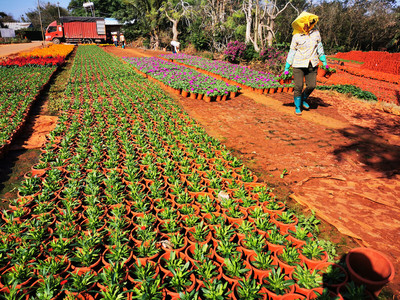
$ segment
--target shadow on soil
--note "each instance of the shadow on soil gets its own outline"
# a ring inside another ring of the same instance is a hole
[[[358,161],[363,164],[367,172],[369,168],[381,173],[387,178],[391,178],[397,174],[400,174],[400,147],[398,146],[387,143],[379,135],[373,134],[364,128],[357,126],[340,130],[339,131],[342,135],[352,142],[333,151],[339,161],[343,160],[345,154],[356,154]]]
[[[307,102],[310,106],[310,109],[316,109],[319,107],[329,107],[332,105],[327,103],[326,103],[320,98],[314,97],[310,97],[307,101]],[[290,102],[287,102],[283,104],[283,106],[294,107],[294,104],[292,99]]]

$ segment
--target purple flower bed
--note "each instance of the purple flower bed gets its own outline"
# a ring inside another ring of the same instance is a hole
[[[184,90],[193,93],[203,94],[207,96],[227,95],[230,92],[237,92],[240,88],[236,86],[230,85],[221,80],[217,80],[211,76],[207,76],[191,69],[159,58],[132,58],[124,57],[124,60],[130,63],[133,67],[171,87]]]
[[[279,87],[279,78],[274,74],[252,70],[246,67],[233,64],[228,62],[220,61],[212,61],[201,57],[182,54],[168,54],[159,56],[168,59],[173,59],[188,65],[208,71],[247,86],[259,89]]]

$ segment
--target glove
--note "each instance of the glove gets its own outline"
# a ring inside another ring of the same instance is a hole
[[[327,63],[326,56],[325,55],[321,55],[319,58],[320,60],[323,64],[326,69],[327,67]]]
[[[287,62],[286,61],[284,72],[286,72],[284,73],[289,72],[290,67],[291,65]]]
[[[287,62],[286,63],[285,68],[283,74],[280,76],[288,75],[289,74],[289,70],[291,65]]]

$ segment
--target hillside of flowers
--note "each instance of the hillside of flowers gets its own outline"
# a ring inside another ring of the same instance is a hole
[[[195,94],[195,97],[200,94],[206,97],[227,96],[232,92],[237,94],[239,87],[230,85],[220,80],[218,80],[213,77],[205,75],[184,66],[181,66],[174,63],[163,60],[159,58],[125,58],[126,61],[130,63],[133,67],[147,75],[159,81],[169,87],[180,90],[182,94],[188,96],[188,94]]]
[[[276,88],[280,87],[280,77],[271,73],[260,72],[247,67],[222,61],[212,61],[201,57],[183,54],[166,54],[164,55],[160,55],[160,57],[190,66],[204,70],[210,73],[210,75],[217,75],[221,78],[227,79],[230,84],[238,84],[243,88],[251,88],[259,90],[267,90],[270,88]]]
[[[33,166],[18,190],[18,198],[1,214],[0,293],[18,298],[29,296],[34,299],[190,299],[280,299],[285,294],[294,294],[294,299],[315,298],[318,293],[331,297],[347,280],[347,272],[339,265],[327,262],[328,254],[313,234],[311,227],[307,226],[275,196],[266,185],[257,182],[257,177],[218,141],[210,136],[155,84],[135,73],[131,67],[95,46],[79,46],[65,93],[64,111],[42,150],[39,162]]]

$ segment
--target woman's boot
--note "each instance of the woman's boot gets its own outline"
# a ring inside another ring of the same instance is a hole
[[[306,101],[309,95],[310,94],[306,94],[305,92],[303,92],[301,97],[302,101],[302,105],[305,109],[309,109],[310,107],[308,103]]]
[[[296,96],[298,97],[294,97],[295,112],[297,115],[301,115],[302,114],[301,110],[302,98],[301,96]]]

